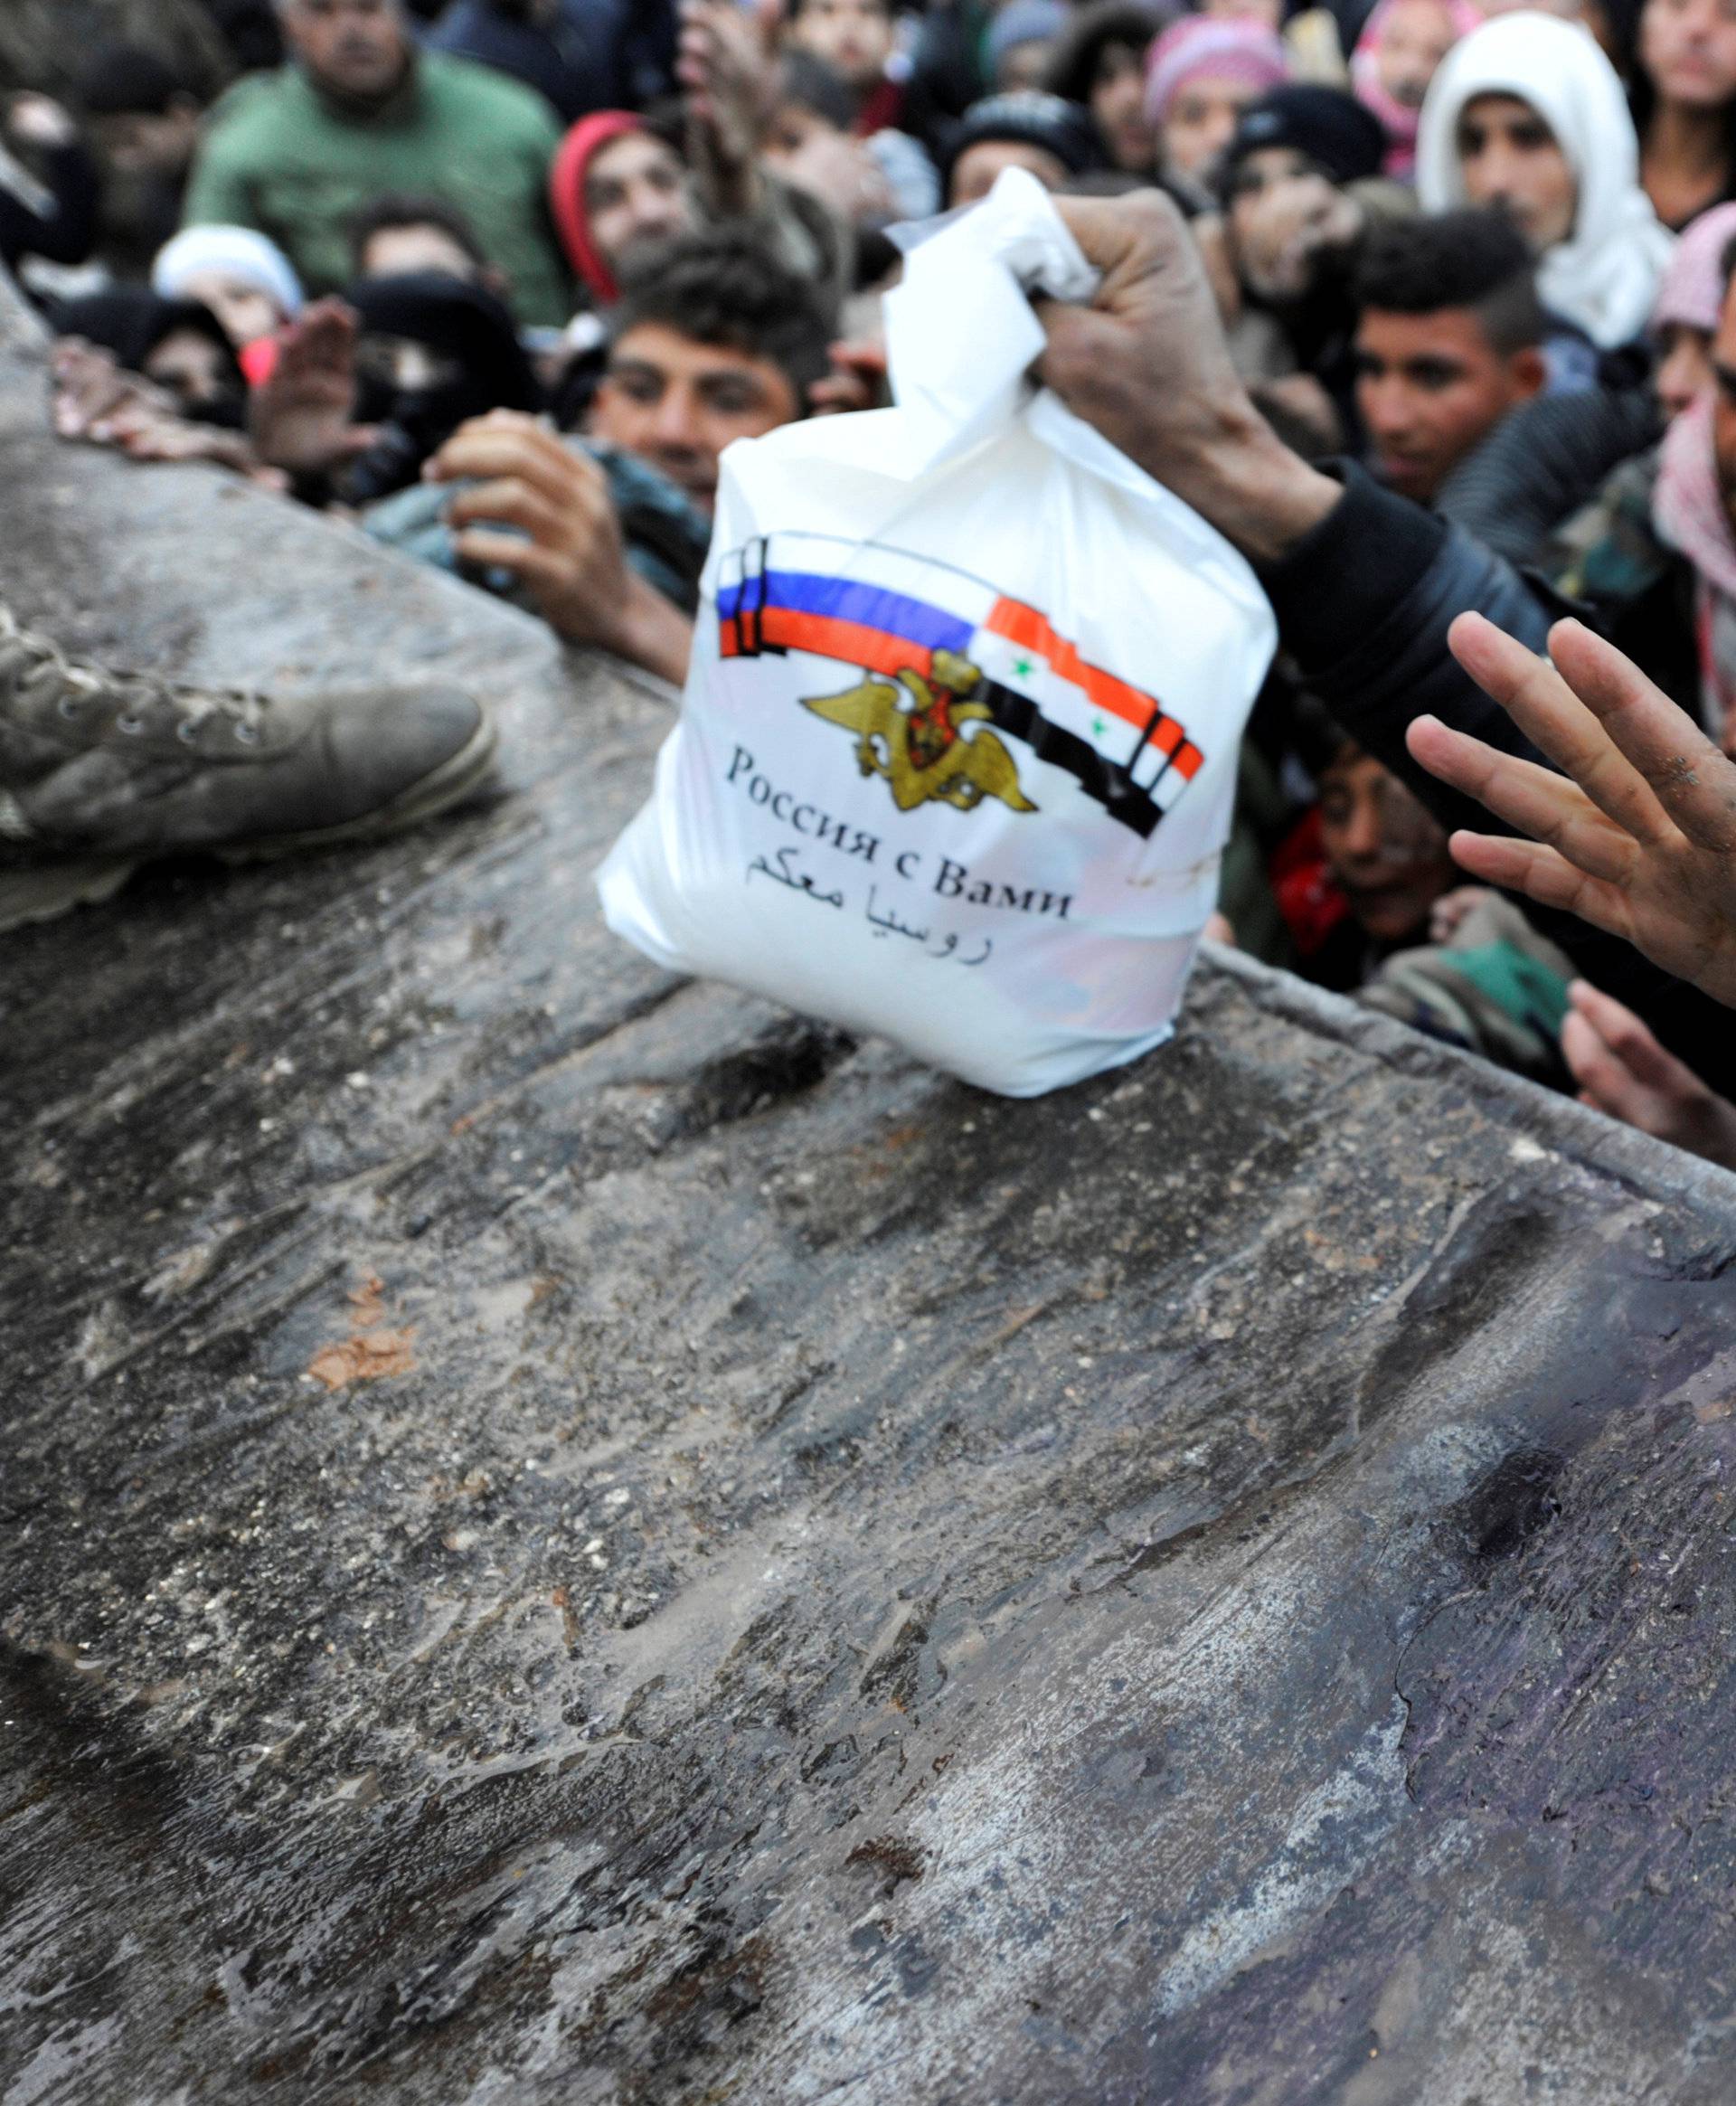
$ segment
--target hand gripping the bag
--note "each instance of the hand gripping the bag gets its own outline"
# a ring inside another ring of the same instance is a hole
[[[881,1033],[949,1072],[1005,1094],[1033,1095],[1137,1056],[1167,1037],[1206,916],[1230,821],[1240,734],[1274,645],[1272,614],[1245,561],[1188,506],[1027,377],[1044,340],[1027,292],[1086,298],[1096,280],[1047,194],[1023,171],[1008,171],[989,198],[912,250],[887,316],[895,408],[796,424],[726,452],[684,713],[659,758],[656,790],[599,874],[609,923],[663,964],[725,978],[853,1030]]]

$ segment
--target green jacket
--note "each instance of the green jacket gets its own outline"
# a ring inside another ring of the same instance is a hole
[[[263,231],[285,249],[311,294],[339,290],[353,279],[347,226],[358,210],[384,193],[433,194],[462,210],[487,255],[511,278],[511,301],[521,323],[559,326],[570,316],[572,300],[544,203],[547,171],[561,133],[552,109],[537,93],[487,69],[443,54],[419,51],[404,85],[383,108],[363,113],[328,99],[294,65],[241,80],[212,111],[186,199],[184,223],[240,223]]]

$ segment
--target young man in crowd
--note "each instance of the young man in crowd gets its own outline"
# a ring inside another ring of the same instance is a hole
[[[1355,396],[1371,467],[1389,487],[1421,504],[1431,505],[1450,476],[1517,407],[1539,395],[1548,376],[1542,347],[1549,326],[1536,294],[1531,257],[1523,237],[1506,218],[1493,212],[1463,211],[1373,231],[1364,246],[1354,272]]]
[[[1356,401],[1371,464],[1390,487],[1440,512],[1493,551],[1523,566],[1541,563],[1561,525],[1596,493],[1612,469],[1656,439],[1656,409],[1649,392],[1633,387],[1548,392],[1550,319],[1537,295],[1533,262],[1521,232],[1503,212],[1467,209],[1373,230],[1363,246],[1352,283],[1358,307]]]
[[[576,449],[532,419],[500,413],[467,424],[443,448],[429,470],[435,482],[465,484],[445,509],[458,561],[479,570],[505,571],[567,640],[600,647],[678,684],[685,677],[693,632],[690,617],[629,562],[609,458],[626,455],[656,473],[702,524],[714,503],[722,450],[735,439],[757,437],[804,416],[812,387],[828,371],[826,317],[811,291],[743,236],[688,236],[631,272],[613,317],[608,364],[585,428],[597,453]],[[703,524],[693,555],[703,555]]]
[[[357,211],[383,191],[416,190],[444,198],[466,213],[490,260],[508,277],[520,323],[559,326],[571,311],[565,279],[548,224],[543,185],[560,130],[545,101],[518,83],[448,54],[418,50],[400,0],[279,0],[280,19],[293,61],[275,73],[252,76],[238,84],[214,110],[194,168],[184,213],[189,223],[213,222],[254,226],[279,243],[312,294],[339,289],[349,275],[349,223]]]
[[[817,284],[835,312],[851,289],[854,254],[849,226],[819,200],[783,181],[763,158],[776,113],[778,52],[764,21],[729,0],[686,0],[680,57],[684,107],[680,153],[663,127],[634,110],[603,110],[579,121],[561,142],[549,175],[549,201],[565,254],[594,307],[605,313],[616,298],[620,269],[637,249],[685,229],[750,223],[758,239],[788,269]]]

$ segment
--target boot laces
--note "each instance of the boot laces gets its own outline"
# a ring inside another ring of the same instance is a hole
[[[71,663],[52,642],[38,633],[23,628],[7,609],[0,606],[0,695],[37,688],[55,697],[60,716],[73,723],[85,713],[119,705],[112,722],[125,734],[140,734],[166,714],[182,741],[193,744],[213,717],[227,721],[236,743],[256,745],[266,704],[264,696],[250,690],[193,687],[156,675],[118,669],[99,670]]]

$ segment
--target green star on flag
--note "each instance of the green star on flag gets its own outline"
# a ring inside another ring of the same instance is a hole
[[[1022,678],[1031,678],[1034,669],[1032,660],[1026,656],[1021,656],[1014,662],[1013,670],[1015,675]]]
[[[1108,726],[1099,713],[1093,719],[1092,727],[1093,736],[1099,738],[1104,735]]]

